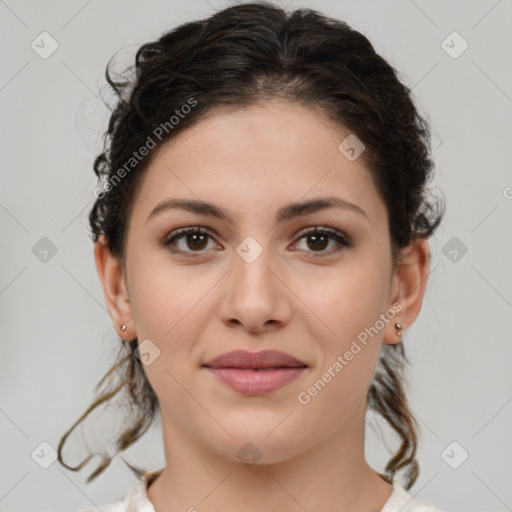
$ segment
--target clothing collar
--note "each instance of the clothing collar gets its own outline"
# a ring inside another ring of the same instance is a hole
[[[142,475],[137,483],[126,495],[124,499],[126,505],[125,512],[156,512],[152,503],[149,499],[147,492],[149,486],[162,472],[164,468],[151,472],[147,472]],[[391,483],[393,487],[392,492],[388,500],[384,505],[380,512],[395,512],[399,510],[403,512],[415,509],[413,507],[421,503],[416,500],[394,479]]]
[[[151,472],[147,472],[142,475],[137,483],[126,495],[124,499],[126,506],[126,512],[155,512],[154,507],[148,496],[147,491],[149,486],[156,477],[160,475],[164,468]]]

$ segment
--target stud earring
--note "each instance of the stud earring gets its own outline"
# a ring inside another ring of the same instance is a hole
[[[400,338],[401,334],[402,336],[401,329],[403,329],[403,328],[400,323],[395,323],[395,328],[397,329],[396,333]]]
[[[121,327],[121,331],[124,332],[125,332],[127,328],[127,324],[123,324]],[[122,335],[121,338],[123,342],[124,344],[124,342],[128,342],[130,340],[125,339]]]

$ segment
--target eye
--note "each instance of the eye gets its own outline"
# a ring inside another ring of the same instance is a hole
[[[299,241],[306,240],[306,245],[315,249],[311,252],[315,252],[328,253],[318,256],[313,254],[313,257],[320,257],[329,256],[338,253],[344,248],[348,248],[352,246],[352,243],[347,236],[337,230],[326,227],[316,227],[312,230],[310,230],[300,236]],[[325,247],[329,245],[329,240],[336,242],[335,248],[325,252]]]
[[[320,253],[328,253],[319,256],[315,255],[312,257],[319,257],[328,256],[339,252],[344,248],[352,247],[352,243],[348,237],[339,231],[326,227],[317,227],[304,233],[299,237],[299,241],[306,240],[306,245],[314,249],[306,252]],[[166,237],[162,243],[166,247],[173,247],[178,249],[171,252],[192,253],[200,253],[204,251],[208,244],[208,238],[214,239],[207,229],[196,226],[178,229],[172,232]],[[330,241],[335,241],[335,248],[328,251],[324,249],[328,246]],[[182,242],[182,246],[178,247],[180,242]]]
[[[167,247],[168,246],[176,247],[178,242],[184,241],[185,247],[194,249],[191,251],[178,247],[178,251],[172,251],[175,252],[201,252],[207,244],[206,242],[208,237],[212,238],[207,229],[202,229],[199,227],[190,227],[186,228],[182,228],[174,231],[163,241],[163,245]]]

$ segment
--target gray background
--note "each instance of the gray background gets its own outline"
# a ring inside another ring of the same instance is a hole
[[[221,0],[159,1],[0,1],[1,74],[0,81],[1,164],[0,221],[2,244],[0,280],[1,349],[0,368],[0,505],[2,511],[68,511],[115,501],[137,480],[118,457],[107,471],[91,485],[84,480],[96,465],[96,459],[79,474],[63,469],[44,442],[56,448],[60,437],[92,402],[94,385],[112,364],[118,342],[105,307],[93,259],[93,245],[87,234],[87,214],[93,203],[94,177],[92,167],[109,114],[98,96],[105,87],[104,69],[108,59],[120,48],[128,60],[142,43],[157,38],[163,31],[181,23],[210,14],[230,3]],[[293,1],[288,8],[311,7],[344,20],[368,36],[378,52],[399,68],[402,78],[412,88],[421,111],[426,112],[432,125],[437,186],[443,191],[448,205],[444,224],[431,242],[432,269],[423,308],[416,323],[408,329],[404,338],[412,364],[409,374],[411,406],[421,425],[420,476],[411,493],[447,511],[512,511],[512,444],[510,440],[512,417],[512,287],[510,222],[512,218],[511,128],[512,100],[512,0],[450,1]],[[164,464],[160,428],[156,426],[123,455],[130,461],[155,470]],[[370,417],[367,435],[368,460],[381,471],[396,440],[384,424]],[[45,30],[59,43],[56,51],[44,60],[30,45]],[[48,237],[58,250],[44,261],[38,241]],[[455,30],[470,46],[454,59],[462,47],[460,39],[446,38]],[[97,414],[97,422],[108,421]]]

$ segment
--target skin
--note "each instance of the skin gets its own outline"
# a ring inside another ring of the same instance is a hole
[[[303,511],[347,510],[380,511],[393,488],[370,467],[364,458],[364,423],[367,391],[383,343],[399,343],[394,323],[399,321],[405,329],[415,321],[423,301],[429,264],[428,241],[416,241],[402,251],[399,267],[393,269],[387,210],[361,157],[351,162],[337,148],[349,132],[306,107],[276,100],[238,111],[216,111],[162,146],[147,170],[137,194],[128,229],[125,265],[110,253],[104,236],[95,245],[94,254],[105,300],[118,334],[125,339],[151,340],[161,352],[144,370],[160,401],[166,461],[165,469],[149,488],[147,493],[157,512],[194,510],[251,512],[264,510]],[[216,356],[237,348],[251,350],[276,349],[292,355],[310,366],[298,379],[267,395],[245,396],[226,386],[201,365]],[[363,331],[398,302],[403,308],[306,406],[298,402],[297,395],[311,387]],[[334,195],[362,207],[367,217],[348,209],[330,208],[277,224],[274,213],[287,203]],[[231,222],[170,209],[145,222],[158,202],[172,197],[204,200],[229,211]],[[317,226],[335,229],[349,236],[354,245],[333,253],[339,244],[331,238],[320,248],[301,234]],[[172,230],[195,225],[212,230],[212,238],[176,241],[175,253],[160,244]],[[262,248],[262,254],[249,265],[235,250],[247,236],[252,236]],[[236,455],[248,441],[261,451],[261,458],[249,468]]]

